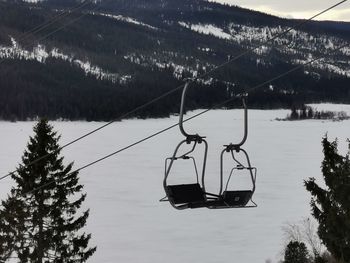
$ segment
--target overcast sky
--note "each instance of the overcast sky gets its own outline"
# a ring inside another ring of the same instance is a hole
[[[215,2],[226,3],[236,5],[268,13],[285,17],[294,18],[308,18],[315,14],[319,11],[321,11],[341,1],[339,0],[288,0],[286,1],[280,0],[217,0],[210,0]],[[318,18],[320,20],[325,20],[350,21],[350,1],[348,1]]]

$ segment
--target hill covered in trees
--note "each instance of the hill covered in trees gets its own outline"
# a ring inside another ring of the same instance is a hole
[[[43,116],[53,119],[63,118],[67,119],[108,120],[115,118],[149,100],[180,85],[184,78],[199,76],[247,49],[262,45],[251,53],[205,78],[197,81],[189,95],[188,108],[209,107],[216,104],[313,58],[324,57],[326,63],[319,62],[250,93],[249,106],[259,108],[290,107],[295,104],[325,101],[350,103],[350,63],[350,47],[335,51],[340,46],[350,42],[350,23],[330,22],[311,22],[267,44],[265,40],[300,22],[295,20],[283,19],[250,10],[198,0],[163,1],[147,0],[101,0],[86,4],[73,0],[45,0],[34,3],[7,0],[0,3],[0,115],[2,119],[22,120]],[[137,117],[164,116],[178,111],[180,94],[178,92],[133,115]],[[46,21],[53,21],[42,30],[31,30]],[[68,10],[72,12],[60,15]],[[227,107],[235,107],[233,103]]]

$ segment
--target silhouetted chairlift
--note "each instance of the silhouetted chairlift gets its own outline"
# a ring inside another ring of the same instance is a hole
[[[247,207],[254,207],[258,206],[251,200],[255,190],[256,175],[257,169],[251,166],[250,160],[246,151],[240,147],[246,142],[248,129],[247,118],[247,107],[243,98],[244,114],[244,136],[241,142],[237,144],[233,144],[225,145],[220,158],[221,162],[220,169],[220,189],[219,194],[213,194],[205,191],[205,175],[208,150],[208,144],[204,137],[197,134],[189,134],[184,130],[183,123],[184,108],[187,90],[189,86],[189,82],[187,82],[183,90],[179,118],[179,126],[181,133],[186,137],[176,147],[172,157],[166,159],[165,164],[165,173],[163,185],[166,195],[161,201],[169,201],[174,208],[181,210],[191,208],[200,208],[205,207],[211,209],[238,208]],[[192,160],[196,177],[196,183],[185,184],[169,185],[168,180],[171,171],[173,167],[174,161],[187,161]],[[246,170],[249,173],[252,185],[251,189],[237,190],[232,191],[228,190],[229,183],[236,171]],[[198,145],[204,145],[203,162],[201,173],[201,177],[199,177],[198,170],[195,158],[191,155],[196,149]],[[224,188],[224,157],[225,153],[231,153],[232,158],[235,165],[231,170]],[[189,145],[193,145],[191,149],[183,154],[178,155],[179,151],[184,144]],[[245,165],[235,157],[235,153],[242,153],[245,157],[246,161]]]

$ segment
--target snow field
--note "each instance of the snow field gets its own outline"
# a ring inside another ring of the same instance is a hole
[[[165,261],[170,262],[264,262],[267,258],[277,263],[283,244],[281,227],[287,222],[295,222],[310,215],[309,201],[310,197],[303,186],[303,181],[309,177],[321,178],[320,168],[322,157],[321,139],[327,133],[330,139],[339,138],[339,151],[344,154],[347,149],[346,138],[349,138],[350,121],[339,122],[311,120],[289,122],[273,120],[285,117],[289,110],[264,111],[252,109],[249,113],[249,136],[244,148],[248,151],[253,165],[258,168],[257,188],[254,199],[259,208],[216,210],[201,209],[181,211],[174,210],[169,204],[157,202],[164,196],[162,185],[164,170],[164,159],[171,156],[178,142],[183,139],[176,128],[153,139],[80,172],[81,180],[88,195],[85,207],[91,209],[86,231],[92,233],[92,243],[99,248],[90,263],[101,262],[107,263],[118,262],[144,263]],[[66,162],[75,160],[75,169],[82,166],[129,144],[177,122],[177,116],[165,119],[131,120],[115,123],[95,134],[63,150]],[[186,124],[185,128],[192,132],[207,136],[209,151],[206,182],[207,190],[213,192],[218,191],[219,175],[219,156],[224,144],[240,141],[243,129],[243,110],[214,110]],[[0,122],[0,132],[2,136],[0,160],[1,176],[17,166],[32,130],[33,122],[20,122],[14,123]],[[62,145],[102,125],[94,122],[53,122],[54,127],[62,136]],[[318,110],[344,110],[350,115],[350,106],[340,105],[317,105]],[[0,182],[0,197],[5,198],[12,183],[9,178]],[[193,180],[193,171],[179,164],[178,171],[183,177],[188,174]],[[171,174],[171,178],[175,183],[176,176]],[[188,116],[198,112],[190,112]]]

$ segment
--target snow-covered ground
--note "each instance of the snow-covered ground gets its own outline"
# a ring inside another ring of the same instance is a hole
[[[350,137],[350,121],[341,122],[310,120],[289,122],[273,120],[285,117],[289,110],[264,111],[252,109],[249,113],[249,138],[244,148],[249,152],[252,162],[259,169],[255,199],[259,207],[251,209],[238,209],[216,210],[201,209],[181,211],[174,210],[168,203],[157,202],[164,196],[162,185],[165,158],[171,155],[176,145],[182,138],[178,130],[174,129],[151,140],[80,172],[81,180],[88,194],[86,204],[91,210],[86,231],[92,232],[92,243],[99,247],[90,263],[104,263],[127,262],[131,263],[180,262],[201,262],[205,263],[222,262],[265,262],[268,258],[275,262],[279,259],[283,244],[281,227],[287,222],[295,222],[310,215],[309,201],[310,197],[303,186],[303,180],[309,177],[321,178],[320,167],[322,156],[321,139],[327,133],[330,139],[339,138],[340,152],[345,153],[347,149],[346,138]],[[75,168],[79,167],[170,125],[177,121],[177,116],[165,119],[131,120],[115,123],[95,134],[63,150],[66,161],[75,160]],[[209,160],[207,170],[207,187],[209,191],[216,192],[218,186],[219,156],[223,144],[238,141],[242,133],[242,110],[216,110],[208,113],[187,124],[188,129],[207,136],[209,144]],[[0,122],[1,149],[0,158],[1,176],[15,168],[26,145],[28,138],[32,133],[33,122],[20,122],[14,123]],[[65,143],[103,124],[91,122],[55,122],[54,126],[62,135],[61,144]],[[13,182],[9,179],[0,182],[0,198],[4,198]],[[350,106],[318,105],[318,109],[334,109],[345,110],[350,116]],[[189,170],[181,174],[192,175]]]
[[[104,13],[97,13],[93,12],[92,14],[94,15],[98,15],[108,17],[112,19],[129,23],[136,25],[142,26],[153,30],[158,30],[158,28],[152,26],[136,20],[136,19],[130,17],[126,17],[121,15],[116,15]]]

